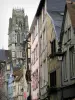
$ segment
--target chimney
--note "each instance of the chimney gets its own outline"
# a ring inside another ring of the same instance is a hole
[[[73,3],[75,6],[75,1]]]
[[[71,4],[73,2],[70,0],[66,0],[66,2]]]

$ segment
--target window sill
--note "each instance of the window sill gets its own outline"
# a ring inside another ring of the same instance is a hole
[[[72,80],[74,80],[75,78],[75,76],[69,78]]]
[[[68,79],[64,79],[64,82],[68,82]]]

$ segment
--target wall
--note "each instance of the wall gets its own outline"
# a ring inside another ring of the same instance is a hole
[[[66,64],[66,69],[64,68],[63,61],[62,62],[62,81],[63,85],[69,85],[75,83],[75,82],[74,78],[71,78],[71,72],[70,59],[70,53],[69,49],[74,45],[71,45],[75,43],[75,36],[74,32],[71,21],[70,16],[68,10],[67,10],[64,24],[64,29],[63,40],[62,45],[63,43],[62,47],[62,51],[65,52],[66,52],[66,60],[67,66]],[[64,32],[68,31],[68,27],[69,29],[71,26],[71,33],[70,31],[71,36],[71,40],[69,42],[68,39],[69,34],[67,35],[68,34]],[[66,81],[64,78],[65,70],[66,72],[67,77],[66,75]],[[74,46],[74,48],[75,48],[75,47]],[[74,53],[73,54],[74,56]]]
[[[39,82],[39,38],[38,33],[39,35],[38,30],[38,18],[33,25],[33,28],[30,30],[32,30],[31,37],[31,81],[32,79],[31,84],[31,91],[32,99],[38,99],[39,89],[39,83],[36,82]],[[35,75],[36,73],[36,77]],[[37,79],[36,80],[36,78],[37,78]]]

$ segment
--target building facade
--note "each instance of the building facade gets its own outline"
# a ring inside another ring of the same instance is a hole
[[[8,47],[10,51],[11,49],[12,53],[12,59],[13,65],[14,67],[17,66],[21,66],[19,65],[23,64],[23,41],[27,34],[29,29],[28,26],[28,16],[24,14],[24,10],[22,9],[13,9],[12,14],[12,18],[9,19],[9,25],[8,34],[9,38],[8,39]]]
[[[39,41],[38,28],[38,21],[36,17],[35,17],[31,26],[30,32],[31,34],[31,95],[33,100],[36,99],[38,99],[39,89],[39,82],[38,84],[39,80]]]
[[[61,54],[59,50],[60,50],[59,47],[58,43],[59,43],[60,38],[60,34],[63,20],[64,12],[66,1],[67,0],[57,0],[55,1],[51,0],[53,1],[49,1],[47,2],[48,8],[47,6],[48,18],[49,16],[51,20],[49,22],[48,20],[49,26],[51,28],[49,28],[47,36],[48,38],[46,39],[50,42],[46,43],[48,44],[48,50],[47,52],[48,56],[47,54],[48,59],[47,57],[48,67],[48,85],[47,89],[48,97],[50,100],[61,100],[62,98],[61,83],[61,60],[62,60],[60,56],[61,56]]]
[[[13,68],[12,63],[9,64],[8,62],[7,67],[7,75],[8,87],[7,86],[9,100],[13,100],[13,79],[14,81],[13,72]]]
[[[62,85],[63,89],[62,90],[62,94],[63,100],[74,100],[75,98],[75,93],[74,95],[75,89],[75,84],[74,86],[75,81],[74,76],[75,78],[75,10],[74,5],[75,7],[75,2],[71,2],[71,1],[67,3],[65,7],[65,9],[63,21],[62,28],[60,36],[61,50],[63,54],[62,59],[63,57],[62,63],[62,67],[61,65],[62,71]]]
[[[10,72],[11,74],[10,69],[10,65],[12,65],[11,58],[11,51],[9,50],[2,50],[1,48],[0,53],[0,98],[1,100],[5,100],[9,99],[10,95],[9,92],[9,82]],[[11,91],[10,92],[12,96],[12,86],[12,84],[10,87],[11,87]],[[11,100],[12,100],[12,97],[11,95]],[[12,82],[12,79],[11,80]]]
[[[14,78],[13,85],[13,100],[24,100],[23,91],[24,84],[23,77],[23,68],[14,68],[13,74]]]
[[[31,35],[31,68],[32,74],[31,72],[32,78],[31,80],[33,80],[32,83],[33,84],[31,88],[32,88],[31,95],[32,93],[32,100],[33,99],[44,99],[48,97],[47,91],[48,81],[48,75],[54,70],[58,68],[59,68],[59,65],[57,63],[58,63],[57,58],[53,59],[53,61],[50,57],[51,51],[52,46],[51,48],[51,42],[53,42],[55,38],[56,41],[59,40],[59,37],[62,23],[64,11],[66,1],[64,0],[63,1],[61,0],[53,1],[55,0],[41,0],[40,2],[37,10],[32,24],[31,27],[30,31]],[[35,74],[37,77],[37,72],[38,74],[38,78],[36,78],[37,80],[36,82],[35,78]],[[40,86],[36,89],[34,89],[34,86]],[[40,56],[37,56],[37,47],[38,49],[38,55]],[[57,42],[55,42],[55,43],[57,47],[58,50]],[[52,63],[56,63],[54,64],[51,64],[51,62],[52,60]],[[59,73],[58,77],[60,75]],[[37,97],[33,98],[35,96]],[[60,79],[59,77],[58,80]],[[38,43],[38,47],[37,45]],[[57,64],[57,68],[56,67]],[[59,82],[58,84],[60,84]],[[60,5],[62,6],[59,6]],[[50,76],[49,77],[50,79]],[[36,95],[37,93],[37,96]]]

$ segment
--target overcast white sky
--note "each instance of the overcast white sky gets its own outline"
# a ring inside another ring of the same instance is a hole
[[[29,21],[29,25],[30,27],[33,20],[35,14],[39,3],[41,1],[39,0],[0,0],[0,49],[5,48],[3,49],[8,49],[8,30],[9,18],[11,17],[12,13],[12,9],[15,8],[24,8],[25,12],[26,15],[27,13]]]

